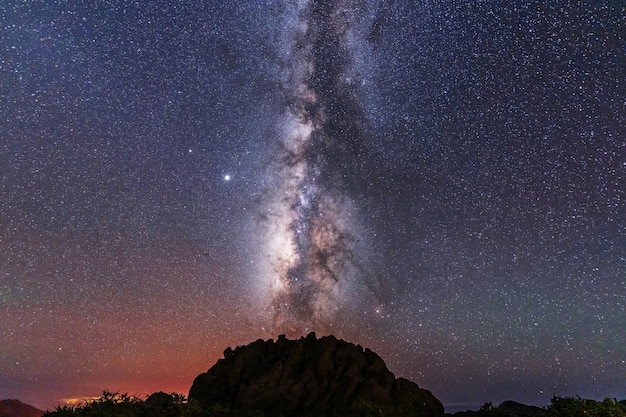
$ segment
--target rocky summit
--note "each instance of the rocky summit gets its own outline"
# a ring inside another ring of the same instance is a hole
[[[195,378],[189,393],[189,399],[198,401],[206,410],[222,409],[240,414],[293,417],[319,417],[381,415],[434,417],[444,415],[444,407],[429,391],[406,379],[396,378],[377,354],[372,351],[331,336],[318,338],[313,333],[294,341],[280,335],[277,340],[258,340],[245,346],[234,349],[228,348],[224,351],[224,357],[205,373]]]

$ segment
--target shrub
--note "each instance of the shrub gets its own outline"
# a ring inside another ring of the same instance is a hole
[[[600,402],[595,401],[578,397],[555,397],[551,399],[551,404],[547,407],[548,415],[552,417],[626,417],[626,407],[624,402],[619,402],[613,399],[605,399]]]

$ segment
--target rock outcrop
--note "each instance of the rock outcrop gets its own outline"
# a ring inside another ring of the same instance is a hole
[[[325,416],[376,415],[389,411],[399,415],[432,417],[444,415],[443,405],[430,392],[403,378],[396,379],[379,356],[370,350],[329,336],[318,338],[312,333],[305,338],[290,340],[280,335],[276,341],[260,339],[246,346],[226,349],[223,357],[212,368],[195,378],[189,393],[189,399],[198,401],[206,409],[217,408],[245,413],[260,410],[266,415],[290,417]]]

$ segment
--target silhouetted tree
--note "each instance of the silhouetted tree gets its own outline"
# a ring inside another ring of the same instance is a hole
[[[600,402],[588,399],[584,399],[579,397],[555,397],[552,398],[551,403],[547,408],[550,417],[587,417],[591,416],[598,417],[626,417],[626,407],[624,402],[619,402],[613,399],[605,399]]]
[[[134,396],[110,392],[105,390],[100,398],[92,401],[88,401],[83,405],[73,407],[67,406],[58,407],[53,411],[46,412],[43,417],[209,417],[196,402],[187,401],[184,395],[173,393],[169,394],[161,392],[152,394],[144,401]]]

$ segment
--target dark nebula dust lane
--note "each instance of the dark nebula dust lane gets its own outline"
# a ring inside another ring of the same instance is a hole
[[[358,225],[358,211],[350,209],[351,197],[346,191],[350,181],[362,173],[355,169],[364,159],[362,110],[346,79],[352,65],[352,53],[349,43],[353,5],[334,2],[303,2],[293,9],[294,22],[284,35],[288,52],[288,74],[284,83],[286,108],[278,125],[276,156],[268,174],[271,182],[270,199],[263,206],[269,243],[266,254],[272,331],[300,334],[313,329],[329,332],[348,289],[345,283],[349,276],[360,273],[353,245]]]
[[[103,389],[138,394],[164,390],[186,393],[193,379],[221,357],[224,349],[280,335],[331,334],[377,351],[394,373],[427,388],[448,407],[472,407],[509,400],[545,406],[553,395],[624,399],[626,382],[626,214],[625,208],[626,139],[626,10],[622,2],[438,1],[327,0],[34,2],[0,1],[0,398],[15,398],[47,409],[70,399],[98,396]]]

